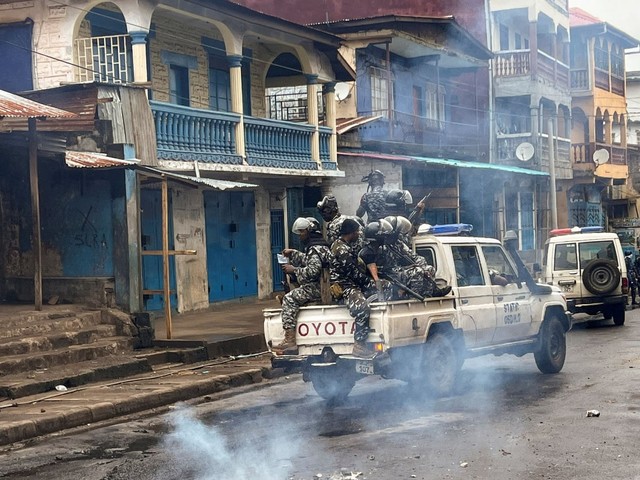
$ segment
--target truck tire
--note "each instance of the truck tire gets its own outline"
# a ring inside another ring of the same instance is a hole
[[[595,295],[606,295],[614,291],[619,285],[621,275],[616,263],[614,261],[605,259],[596,259],[587,264],[583,271],[582,278],[583,284],[588,291]]]
[[[439,332],[429,336],[424,347],[423,363],[424,375],[423,379],[426,387],[429,393],[438,397],[447,396],[453,391],[462,362],[460,360],[455,341],[451,334],[443,333]]]
[[[625,321],[625,316],[626,308],[625,304],[620,304],[616,305],[613,310],[612,314],[614,325],[619,326],[620,326],[624,325]]]
[[[355,384],[355,380],[354,376],[334,368],[326,367],[328,368],[315,368],[309,372],[309,377],[316,392],[320,397],[333,403],[341,403],[345,401]]]
[[[540,332],[540,348],[534,352],[534,356],[537,367],[542,373],[549,374],[557,373],[562,370],[566,356],[566,333],[564,327],[558,317],[552,316],[545,321]]]

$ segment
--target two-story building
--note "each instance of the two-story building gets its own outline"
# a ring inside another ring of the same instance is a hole
[[[629,192],[627,188],[629,173],[627,146],[627,125],[628,121],[625,74],[625,50],[638,46],[638,40],[607,23],[578,8],[572,8],[570,12],[571,26],[570,56],[571,60],[572,124],[571,136],[572,144],[571,159],[575,179],[566,194],[568,204],[567,213],[569,225],[604,225],[609,218],[629,216]]]
[[[170,262],[171,286],[178,310],[186,311],[218,301],[246,296],[267,297],[280,283],[280,271],[273,257],[286,245],[290,225],[297,216],[313,214],[327,179],[345,176],[337,167],[337,156],[333,83],[354,79],[338,52],[340,39],[331,34],[266,15],[226,0],[213,3],[169,0],[115,1],[107,2],[83,1],[70,4],[53,1],[13,3],[4,8],[0,28],[0,54],[19,69],[0,72],[0,86],[13,91],[34,89],[39,101],[55,100],[60,107],[85,112],[82,134],[67,124],[66,150],[83,153],[119,152],[147,171],[146,176],[126,182],[126,205],[134,201],[134,216],[121,246],[134,250],[126,271],[141,278],[126,306],[130,310],[162,308],[163,265],[158,256],[144,254],[162,250],[163,237],[168,235],[172,251],[196,250],[196,255],[175,255]],[[68,185],[81,216],[72,216],[76,229],[95,229],[101,232],[97,241],[77,245],[74,263],[99,261],[84,248],[101,249],[113,236],[94,221],[113,217],[108,204],[113,197],[106,188],[80,181],[101,174],[87,168]],[[298,85],[305,94],[304,108],[294,121],[284,121],[270,104],[271,91]],[[61,261],[51,265],[49,277],[65,276],[64,258],[72,249],[63,244],[75,236],[53,235],[49,246]],[[114,276],[113,259],[104,260],[99,276]],[[63,185],[69,175],[57,165],[50,173]],[[174,180],[164,202],[161,185],[163,176]],[[94,155],[92,162],[72,162],[77,167],[102,165]],[[29,235],[24,235],[18,254],[27,254]],[[169,217],[165,234],[162,220],[165,202]],[[49,199],[51,208],[64,201],[64,195]],[[110,245],[99,255],[117,255]],[[148,100],[143,95],[126,93],[146,88]],[[12,219],[11,215],[2,216],[3,225]],[[142,268],[132,265],[137,257]],[[95,88],[81,87],[90,82]]]

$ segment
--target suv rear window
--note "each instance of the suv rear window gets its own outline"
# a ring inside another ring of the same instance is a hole
[[[554,270],[576,270],[578,267],[578,261],[576,251],[576,245],[574,242],[569,244],[557,244],[554,253]]]
[[[579,255],[581,268],[584,268],[591,261],[597,259],[606,259],[614,261],[617,266],[617,259],[613,241],[598,241],[596,242],[585,242],[579,244]]]

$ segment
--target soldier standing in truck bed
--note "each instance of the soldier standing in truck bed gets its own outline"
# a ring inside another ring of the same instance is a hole
[[[322,200],[317,203],[317,208],[324,221],[327,222],[326,235],[327,243],[331,246],[335,240],[339,239],[341,226],[345,219],[350,218],[359,222],[359,218],[346,215],[340,213],[336,198],[332,195],[327,195]],[[351,245],[351,246],[357,254],[364,245],[363,240],[363,227],[361,224],[360,229],[360,233],[358,237]]]
[[[374,170],[368,175],[362,178],[363,182],[368,182],[368,188],[366,193],[362,196],[360,204],[356,212],[357,216],[362,218],[366,212],[368,223],[378,220],[386,216],[386,199],[388,192],[383,189],[385,176],[380,170]]]

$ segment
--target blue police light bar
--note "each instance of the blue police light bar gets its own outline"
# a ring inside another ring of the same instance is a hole
[[[596,226],[578,227],[576,226],[571,228],[563,228],[551,230],[549,234],[551,236],[558,236],[570,234],[581,233],[600,233],[604,231],[604,226]]]
[[[421,225],[419,228],[418,233],[422,234],[441,235],[456,235],[467,234],[471,232],[474,227],[470,224],[459,223],[457,224],[429,225]]]

